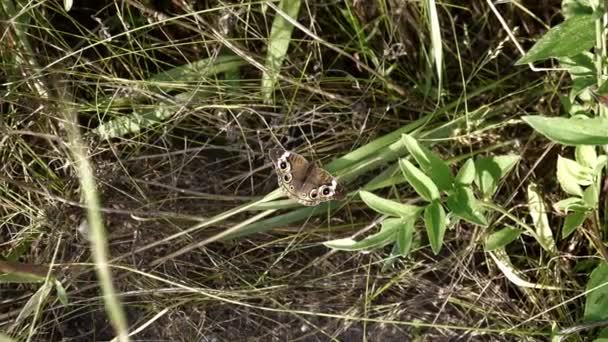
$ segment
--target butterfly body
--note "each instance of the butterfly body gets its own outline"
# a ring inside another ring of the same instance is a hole
[[[320,203],[334,199],[340,199],[344,197],[343,189],[338,183],[335,177],[325,170],[308,161],[302,156],[296,153],[279,149],[272,149],[270,152],[270,157],[273,162],[278,178],[278,183],[288,197],[294,199],[299,203],[308,206],[318,205]]]

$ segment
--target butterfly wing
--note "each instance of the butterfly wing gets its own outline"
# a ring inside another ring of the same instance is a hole
[[[321,168],[315,166],[315,168],[310,171],[305,182],[305,189],[301,192],[306,192],[309,198],[322,202],[335,199],[338,200],[343,199],[345,194],[343,187],[338,182],[336,178],[327,171]],[[315,192],[319,195],[313,199],[311,196],[313,190],[318,190]]]
[[[326,171],[309,162],[301,155],[295,153],[276,149],[270,150],[270,156],[277,172],[279,184],[289,197],[295,199],[301,204],[309,206],[313,206],[332,199],[340,199],[344,197],[344,193],[343,189],[337,182],[336,178]]]
[[[298,199],[299,190],[303,187],[309,168],[314,165],[310,163],[302,156],[296,153],[276,149],[270,150],[270,157],[273,162],[278,178],[278,183],[290,198]]]

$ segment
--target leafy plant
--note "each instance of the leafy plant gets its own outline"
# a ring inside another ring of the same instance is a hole
[[[599,217],[601,210],[600,200],[601,184],[607,162],[606,149],[597,147],[608,144],[608,117],[606,96],[608,92],[606,56],[607,43],[605,39],[606,20],[604,2],[596,1],[563,1],[565,21],[549,30],[517,63],[528,63],[554,58],[558,60],[561,68],[565,69],[572,79],[572,86],[568,95],[560,98],[565,117],[524,116],[523,120],[535,130],[547,138],[559,144],[574,147],[574,159],[564,154],[558,155],[556,176],[560,186],[567,197],[556,202],[553,207],[565,216],[561,230],[561,238],[567,238],[580,228],[591,229],[590,239],[604,260],[592,273],[587,284],[587,298],[585,310],[585,321],[605,319],[608,315],[606,296],[607,266],[608,254],[601,231],[607,231],[602,228]],[[538,217],[536,222],[545,225],[546,218]],[[608,331],[604,329],[598,336],[606,335]]]
[[[520,157],[512,155],[485,157],[480,157],[475,160],[467,159],[454,177],[448,164],[408,134],[403,134],[401,141],[417,165],[415,165],[405,157],[398,160],[402,175],[415,191],[427,204],[422,207],[405,204],[382,198],[366,191],[359,191],[360,198],[373,210],[386,216],[379,231],[359,241],[349,238],[329,241],[324,244],[334,249],[351,251],[368,250],[391,244],[395,244],[391,257],[404,256],[409,252],[412,241],[414,225],[420,218],[424,223],[428,239],[434,253],[438,254],[442,247],[446,230],[450,224],[449,217],[463,220],[475,225],[486,227],[488,223],[485,201],[489,200],[496,191],[500,181],[516,164]],[[495,249],[504,246],[521,233],[521,229],[515,233],[499,232],[497,236],[491,237],[490,248]],[[528,228],[537,239],[544,235],[534,233],[532,229]],[[481,198],[476,197],[475,193],[481,193]]]

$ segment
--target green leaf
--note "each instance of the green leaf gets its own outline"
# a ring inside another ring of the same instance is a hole
[[[586,322],[590,322],[608,319],[608,264],[605,261],[597,266],[591,274],[588,282],[586,286],[586,300],[583,321]]]
[[[585,145],[580,145],[575,147],[575,160],[581,165],[585,167],[594,168],[597,163],[597,154],[595,146]]]
[[[439,191],[437,187],[429,177],[424,174],[421,170],[416,167],[406,159],[404,158],[399,160],[400,167],[405,178],[419,195],[424,199],[430,202],[440,197]]]
[[[601,145],[608,144],[608,118],[597,117],[584,119],[578,118],[546,117],[538,116],[525,116],[521,118],[538,132],[551,140],[564,145]]]
[[[434,200],[425,208],[424,215],[424,219],[428,237],[432,249],[435,254],[438,254],[441,249],[443,242],[444,236],[446,229],[446,219],[445,212],[438,200]]]
[[[432,180],[440,190],[445,191],[451,189],[454,179],[449,167],[445,162],[424,146],[419,144],[411,135],[403,134],[402,137],[402,141],[407,149],[417,162],[420,167]]]
[[[407,219],[414,218],[422,211],[422,208],[414,205],[404,204],[383,198],[376,195],[372,193],[363,190],[358,193],[362,200],[371,208],[375,211],[384,214],[392,216],[396,216]]]
[[[588,208],[592,209],[596,208],[599,200],[599,194],[595,185],[592,185],[588,187],[583,191],[583,199]]]
[[[589,15],[593,13],[593,9],[590,4],[589,0],[563,0],[561,5],[562,7],[562,13],[565,18],[569,18],[574,16]]]
[[[488,224],[487,220],[483,214],[477,200],[474,195],[472,190],[468,187],[459,186],[454,189],[452,194],[447,199],[446,203],[450,211],[457,216],[471,223],[486,227]]]
[[[271,100],[273,93],[275,84],[291,40],[293,29],[293,25],[281,15],[277,13],[273,21],[268,43],[268,47],[265,64],[266,68],[262,76],[262,93],[263,97],[267,102]],[[298,15],[301,3],[301,0],[281,0],[278,7],[294,20],[297,20]]]
[[[583,186],[587,186],[593,184],[593,179],[594,173],[592,168],[584,166],[577,162],[571,159],[562,157],[558,154],[557,168],[559,173],[562,173],[564,177],[574,182],[579,185]]]
[[[484,244],[484,248],[486,252],[495,250],[504,247],[518,238],[522,232],[521,230],[510,227],[506,227],[493,233],[487,237]]]
[[[537,190],[535,184],[531,183],[528,187],[528,206],[534,225],[536,229],[537,239],[542,248],[549,252],[554,253],[556,249],[555,243],[550,225],[548,220],[546,207],[540,194]]]
[[[576,211],[566,216],[562,228],[562,239],[566,238],[574,232],[577,228],[581,226],[584,221],[586,217],[586,212]]]
[[[441,36],[441,29],[438,16],[437,10],[437,6],[434,0],[430,0],[426,2],[428,11],[427,12],[429,17],[430,31],[430,35],[432,47],[432,55],[434,59],[436,70],[436,76],[438,83],[437,87],[440,94],[442,91],[443,69],[443,46]]]
[[[593,180],[593,171],[589,168],[583,166],[573,160],[566,158],[564,158],[558,155],[556,176],[561,187],[566,193],[582,197],[583,193],[581,185],[590,185]]]
[[[514,64],[519,65],[529,63],[553,57],[572,56],[584,51],[589,50],[595,43],[595,20],[599,17],[595,15],[582,15],[572,17],[550,29],[544,36],[540,38],[534,46],[519,60]]]
[[[333,249],[347,251],[367,251],[381,247],[395,241],[396,237],[396,231],[404,226],[406,221],[399,218],[387,218],[382,223],[382,227],[380,231],[367,237],[360,241],[356,241],[351,238],[338,239],[324,242],[325,246]]]
[[[589,91],[589,86],[597,84],[597,77],[596,66],[594,60],[594,56],[590,51],[585,51],[581,53],[570,57],[559,57],[558,59],[560,68],[566,69],[569,74],[572,81],[571,89],[569,95],[570,99],[574,99],[578,95]],[[586,108],[581,112],[582,106],[576,103],[570,102],[570,106],[564,107],[567,108],[566,112],[572,115],[578,112],[584,113],[588,110]]]
[[[556,211],[560,212],[567,213],[571,211],[584,211],[588,208],[583,200],[579,197],[570,197],[555,203],[553,206]]]
[[[476,159],[475,164],[476,174],[474,182],[481,191],[484,198],[491,198],[498,186],[499,182],[516,164],[520,160],[520,156],[510,155],[506,155],[504,156],[481,157]]]
[[[414,230],[414,226],[415,220],[407,220],[403,226],[397,230],[396,235],[396,246],[398,255],[403,256],[407,256],[410,252],[412,244]]]
[[[475,165],[474,160],[470,158],[463,164],[458,173],[456,177],[455,182],[462,185],[471,185],[475,178]]]

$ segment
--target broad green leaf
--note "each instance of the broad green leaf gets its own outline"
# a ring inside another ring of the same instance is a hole
[[[571,211],[584,211],[588,208],[582,198],[578,197],[570,197],[555,203],[553,206],[556,211],[560,212],[567,213]]]
[[[518,238],[522,232],[521,230],[510,227],[506,227],[489,235],[486,239],[484,246],[485,251],[492,251],[504,247]]]
[[[594,15],[582,15],[572,17],[557,25],[550,29],[544,36],[540,38],[532,48],[519,60],[514,64],[519,65],[529,63],[553,57],[572,56],[589,49],[595,44],[595,21],[598,17]]]
[[[595,146],[585,145],[580,145],[575,147],[575,159],[578,163],[584,167],[593,168],[597,165],[597,155]]]
[[[566,57],[562,57],[558,58],[561,68],[565,68],[573,79],[583,78],[587,78],[596,79],[596,66],[594,60],[594,55],[588,51],[583,52],[573,56]]]
[[[521,118],[538,132],[551,140],[564,145],[601,145],[608,144],[608,118],[597,117],[585,119],[577,118],[547,117],[537,116],[525,116]]]
[[[430,202],[440,197],[439,191],[437,187],[430,178],[423,173],[423,172],[406,159],[402,157],[399,162],[402,172],[407,181],[422,198]]]
[[[590,322],[608,319],[608,263],[603,262],[594,269],[586,286],[586,292],[587,290],[583,322]]]
[[[575,211],[566,216],[562,228],[562,239],[566,238],[574,232],[577,228],[581,226],[584,221],[586,217],[586,213],[583,211]]]
[[[475,164],[476,175],[475,178],[475,183],[482,193],[484,198],[491,198],[498,186],[499,182],[516,164],[520,160],[520,156],[510,155],[501,156],[481,157],[476,159]]]
[[[397,230],[396,235],[396,245],[397,251],[400,256],[407,256],[411,249],[412,242],[414,230],[414,226],[415,220],[411,219],[406,221],[404,225]]]
[[[591,169],[587,168],[572,160],[567,158],[564,158],[558,155],[556,176],[561,187],[566,193],[582,197],[583,195],[583,191],[580,185],[590,185],[593,180],[593,173]]]
[[[451,194],[447,199],[446,203],[450,211],[457,216],[471,223],[483,226],[487,226],[488,224],[487,220],[481,211],[477,200],[474,195],[472,190],[468,187],[460,186],[456,186]]]
[[[382,227],[380,231],[365,238],[360,241],[356,241],[351,238],[338,239],[324,242],[325,246],[333,249],[347,251],[367,251],[381,247],[395,241],[396,237],[396,232],[398,229],[402,229],[405,224],[405,220],[394,218],[387,218],[382,223]]]
[[[455,182],[462,185],[471,185],[475,178],[475,165],[474,160],[470,158],[463,164],[458,173],[456,177]]]
[[[589,0],[563,0],[561,4],[562,8],[562,15],[567,19],[574,16],[589,15],[593,14],[593,9],[590,4]]]
[[[268,42],[268,46],[265,65],[266,67],[262,76],[262,95],[266,102],[271,100],[278,74],[280,73],[282,64],[290,44],[293,30],[293,25],[281,15],[277,13],[274,18]],[[294,20],[297,20],[298,15],[301,3],[301,0],[281,0],[278,7]]]
[[[537,190],[535,184],[530,184],[527,189],[528,195],[528,205],[531,217],[535,226],[538,242],[546,251],[553,253],[556,251],[555,243],[550,225],[548,220],[546,207],[540,194]]]
[[[597,77],[596,66],[594,60],[595,58],[592,53],[588,51],[583,51],[585,52],[569,57],[562,57],[558,58],[560,68],[565,68],[570,75],[571,80],[571,88],[568,96],[572,99],[582,95],[582,99],[590,99],[591,94],[590,87],[597,84]],[[577,105],[576,111],[567,111],[572,115],[578,112],[582,115],[589,110],[585,108],[583,111],[580,111],[582,105],[578,104]]]
[[[375,211],[381,213],[392,216],[396,216],[407,219],[414,218],[422,211],[422,208],[417,206],[396,202],[391,200],[385,199],[374,194],[366,191],[360,191],[359,194],[362,200],[371,208]]]
[[[437,186],[439,190],[446,191],[451,189],[454,179],[449,167],[445,162],[424,146],[418,143],[411,135],[403,134],[402,136],[402,140],[407,149],[418,163],[420,167],[431,179]]]
[[[584,166],[577,162],[571,159],[562,157],[563,156],[558,155],[557,168],[557,173],[562,173],[564,177],[582,186],[587,186],[593,184],[593,179],[594,173],[592,168]]]
[[[588,187],[583,191],[583,199],[588,208],[596,208],[599,200],[599,194],[595,185],[592,185]]]
[[[431,247],[434,253],[438,254],[441,249],[443,242],[444,236],[446,229],[446,217],[445,212],[438,200],[434,200],[425,208],[424,215],[424,222],[426,227],[427,233]]]
[[[573,78],[571,87],[570,96],[582,96],[587,97],[586,93],[588,93],[591,86],[597,84],[595,76],[591,76],[587,77],[583,77]]]

